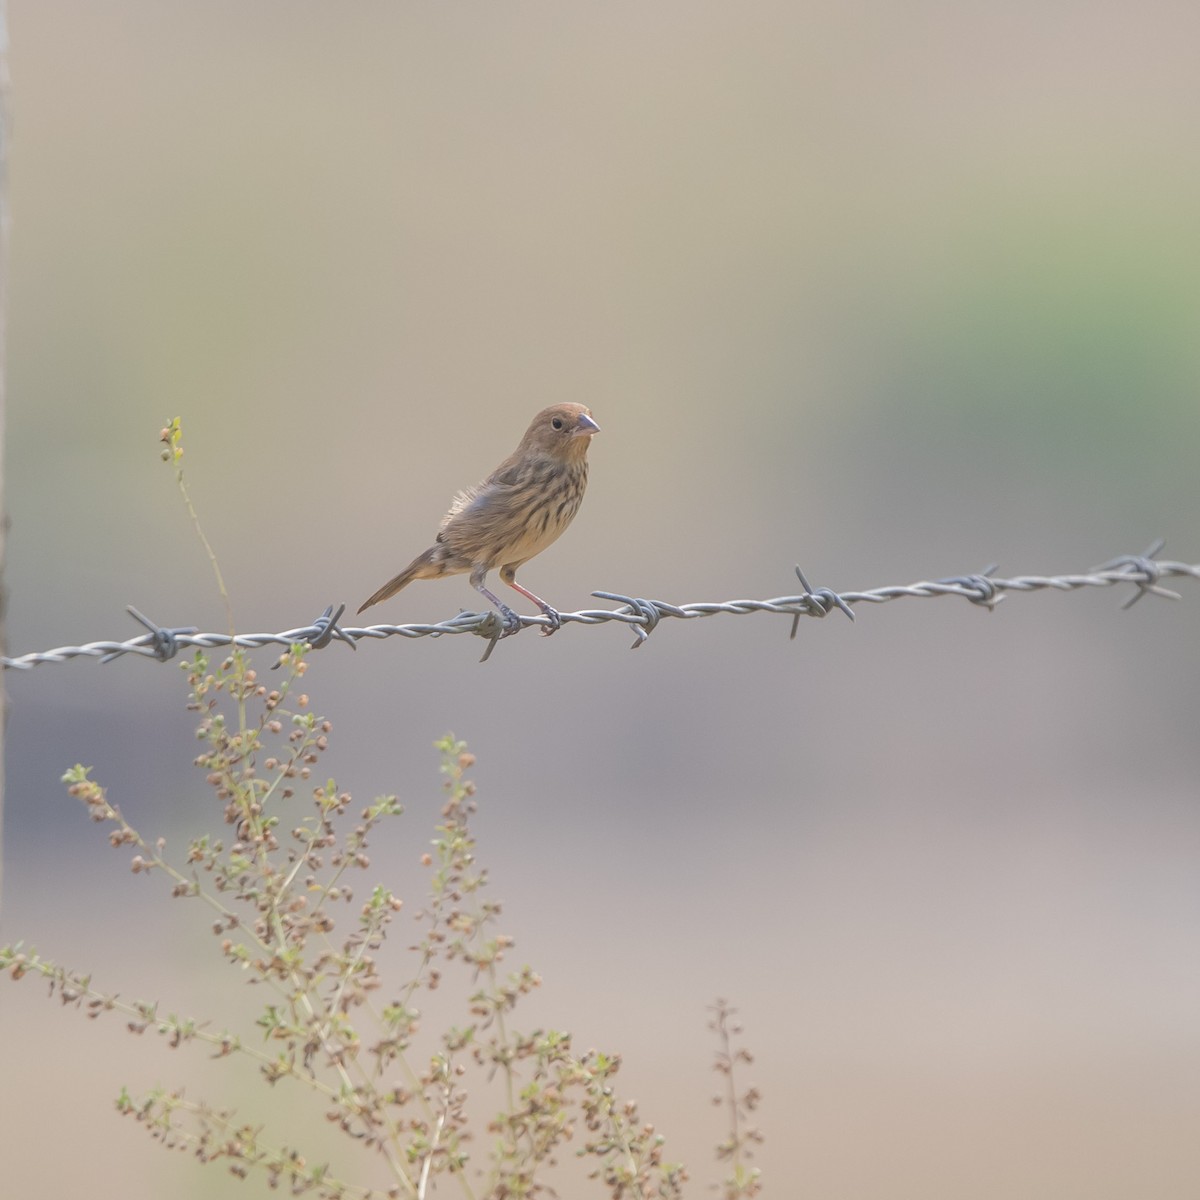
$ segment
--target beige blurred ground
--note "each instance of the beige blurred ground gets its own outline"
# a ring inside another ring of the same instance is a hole
[[[164,418],[183,415],[190,481],[246,631],[302,626],[331,601],[356,604],[427,542],[452,492],[494,467],[543,403],[580,399],[600,420],[588,500],[568,537],[523,572],[524,583],[569,610],[599,587],[680,602],[789,594],[797,560],[817,583],[848,589],[961,573],[997,560],[1005,573],[1075,571],[1165,535],[1170,556],[1200,559],[1200,79],[1194,66],[1200,13],[1192,4],[160,4],[11,0],[13,94],[9,642],[14,652],[134,633],[127,602],[166,623],[221,629],[223,610],[155,442]],[[759,617],[663,626],[635,656],[615,626],[505,643],[482,668],[474,638],[331,648],[312,664],[309,691],[337,728],[326,768],[362,799],[395,789],[411,808],[405,836],[376,850],[377,869],[405,887],[437,811],[434,738],[451,727],[479,752],[481,851],[521,955],[547,980],[524,1017],[626,1055],[622,1082],[691,1168],[697,1197],[716,1176],[705,1005],[722,994],[739,1006],[756,1059],[769,1196],[831,1200],[1194,1197],[1200,1184],[1200,998],[1196,694],[1200,593],[1179,605],[1148,601],[1123,614],[1114,592],[1012,599],[991,615],[948,601],[899,604],[800,628]],[[199,917],[126,872],[56,783],[65,765],[86,761],[146,832],[203,830],[210,817],[174,668],[79,662],[12,678],[3,940],[23,938],[128,995],[231,1003]],[[144,1197],[230,1195],[229,1178],[168,1157],[108,1108],[118,1088],[192,1078],[194,1094],[245,1102],[223,1074],[6,985],[0,987],[0,1152],[6,1194]],[[379,619],[436,620],[477,602],[465,581],[406,590]]]

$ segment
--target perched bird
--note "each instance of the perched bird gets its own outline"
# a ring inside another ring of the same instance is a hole
[[[504,619],[503,637],[519,631],[521,618],[486,587],[487,572],[498,566],[501,579],[536,605],[549,620],[541,633],[552,634],[560,625],[559,613],[515,580],[516,570],[555,541],[572,521],[582,501],[588,477],[587,451],[592,436],[600,430],[587,407],[576,403],[561,403],[542,410],[533,420],[516,450],[479,485],[456,494],[433,545],[364,602],[358,612],[394,595],[412,581],[470,572],[470,583],[498,609]]]

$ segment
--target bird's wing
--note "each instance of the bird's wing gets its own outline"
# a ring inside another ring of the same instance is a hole
[[[504,506],[507,498],[520,481],[522,464],[512,455],[484,480],[478,484],[460,491],[454,496],[449,510],[443,519],[439,528],[443,531],[458,517],[469,509],[480,504]]]

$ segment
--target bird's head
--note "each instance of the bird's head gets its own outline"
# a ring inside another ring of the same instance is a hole
[[[599,431],[599,426],[593,419],[588,408],[578,403],[561,403],[544,409],[536,416],[523,437],[520,450],[546,455],[568,461],[579,461],[585,457],[591,437]]]

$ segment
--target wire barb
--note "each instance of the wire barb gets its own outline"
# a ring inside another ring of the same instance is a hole
[[[632,649],[642,646],[664,618],[693,619],[715,615],[776,614],[792,617],[792,638],[797,634],[800,616],[824,617],[837,608],[854,621],[854,605],[886,603],[896,599],[956,596],[990,610],[1009,595],[1050,589],[1069,592],[1085,588],[1135,584],[1136,594],[1121,607],[1127,608],[1147,593],[1177,601],[1182,595],[1161,585],[1164,578],[1200,578],[1200,565],[1156,559],[1164,544],[1159,540],[1143,554],[1118,556],[1082,575],[994,577],[995,564],[979,573],[854,592],[811,587],[799,567],[795,571],[805,593],[766,600],[736,600],[678,605],[601,590],[591,594],[619,607],[559,614],[561,624],[594,625],[613,621],[630,627],[636,636]],[[167,662],[182,647],[214,648],[233,645],[250,649],[271,645],[290,647],[303,642],[317,650],[339,640],[354,648],[360,640],[394,637],[417,638],[469,633],[486,638],[489,644],[480,661],[487,661],[505,630],[500,614],[463,611],[442,623],[341,628],[339,622],[345,606],[330,606],[311,625],[278,633],[238,635],[197,632],[195,628],[161,628],[131,606],[128,611],[148,632],[124,642],[102,641],[3,658],[4,669],[27,670],[43,664],[64,662],[79,657],[98,657],[102,663],[129,653]],[[519,625],[545,627],[544,616],[521,616]]]
[[[822,587],[814,590],[809,584],[800,566],[795,565],[795,573],[804,589],[805,597],[809,602],[803,610],[799,610],[794,614],[789,640],[794,640],[798,630],[801,616],[806,615],[817,618],[824,618],[835,607],[841,610],[853,622],[855,618],[852,608],[843,598],[831,589]]]
[[[623,605],[622,614],[631,618],[629,624],[636,636],[630,648],[635,650],[641,646],[657,626],[664,611],[672,609],[673,606],[661,605],[657,602],[610,592],[594,591],[592,597],[609,600]],[[687,616],[682,611],[675,609],[669,613],[674,616]]]
[[[347,607],[343,602],[334,613],[333,605],[328,606],[313,624],[313,628],[319,631],[316,637],[309,642],[311,650],[321,649],[328,645],[332,639],[336,638],[348,644],[353,651],[357,649],[355,641],[351,638],[339,627],[338,622]]]
[[[1154,594],[1167,599],[1182,600],[1181,594],[1157,585],[1165,564],[1155,561],[1155,556],[1165,547],[1165,539],[1159,538],[1143,554],[1119,556],[1091,570],[1098,572],[1128,567],[1128,577],[1139,589],[1122,606],[1122,610],[1129,609],[1146,594]]]
[[[344,632],[337,623],[345,610],[346,605],[342,604],[334,612],[334,605],[329,605],[310,627],[293,632],[294,636],[290,645],[306,644],[311,650],[323,649],[335,638],[348,644],[352,651],[358,649],[355,640]],[[277,670],[284,662],[286,656],[282,656],[272,664],[272,670]],[[238,644],[235,638],[233,644]]]
[[[1006,597],[997,591],[996,586],[990,578],[998,568],[998,564],[991,564],[977,574],[949,577],[936,581],[941,584],[961,589],[960,594],[972,603],[982,606],[991,611]]]
[[[478,636],[485,638],[489,643],[479,661],[483,663],[489,659],[497,644],[505,634],[506,630],[504,622],[499,612],[491,611],[485,614],[469,614],[464,611],[460,615],[476,617],[476,622],[472,631]]]
[[[101,663],[107,663],[134,649],[135,646],[149,646],[155,658],[162,663],[168,661],[179,651],[179,638],[198,633],[198,627],[192,626],[173,628],[160,627],[131,605],[125,610],[148,630],[149,634],[138,638],[103,655],[100,659]],[[5,668],[9,665],[8,659],[4,661]]]

